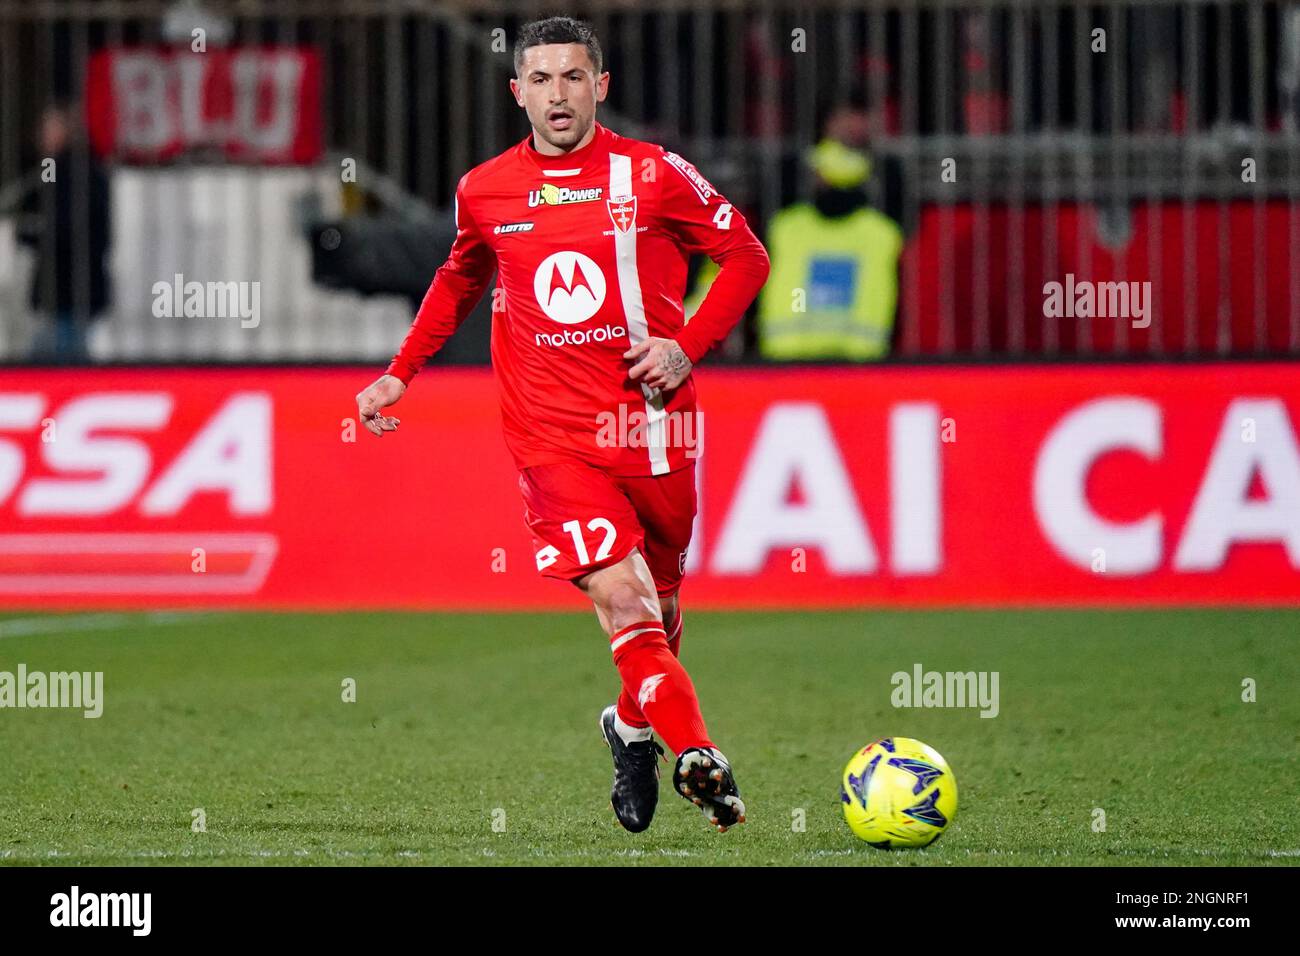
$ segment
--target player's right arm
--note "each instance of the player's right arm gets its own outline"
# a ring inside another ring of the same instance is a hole
[[[447,260],[436,272],[412,324],[385,374],[357,395],[359,415],[366,428],[377,436],[395,430],[400,420],[382,415],[384,408],[396,403],[418,371],[441,347],[478,304],[496,268],[495,255],[479,230],[465,202],[466,173],[457,186],[455,209],[457,233]]]

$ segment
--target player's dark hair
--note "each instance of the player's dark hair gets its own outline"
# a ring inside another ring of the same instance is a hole
[[[515,42],[513,53],[514,66],[517,77],[522,66],[524,53],[527,48],[540,45],[577,43],[585,46],[596,73],[602,73],[602,51],[591,24],[568,17],[556,16],[529,22],[522,27]]]

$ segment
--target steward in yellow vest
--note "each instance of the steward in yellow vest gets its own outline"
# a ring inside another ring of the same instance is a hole
[[[870,174],[870,158],[864,153],[827,138],[809,157],[820,183],[813,203],[797,203],[778,212],[771,221],[766,238],[772,269],[759,301],[758,320],[759,349],[764,358],[779,360],[874,360],[889,354],[898,296],[898,265],[904,242],[902,229],[893,219],[868,205],[864,185]]]

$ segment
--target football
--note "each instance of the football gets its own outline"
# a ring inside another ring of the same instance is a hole
[[[841,804],[846,821],[855,835],[874,847],[882,849],[920,848],[933,843],[952,821],[957,810],[958,798],[955,777],[941,754],[921,741],[902,737],[886,737],[862,748],[848,762],[842,775]]]

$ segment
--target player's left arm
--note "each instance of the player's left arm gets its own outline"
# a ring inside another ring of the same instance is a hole
[[[658,164],[661,186],[660,212],[666,227],[688,251],[706,253],[721,269],[692,319],[672,338],[651,337],[628,350],[624,357],[638,360],[629,373],[631,378],[668,391],[683,383],[696,363],[727,336],[757,295],[767,278],[771,267],[766,250],[748,226],[745,217],[684,160],[666,152]]]

